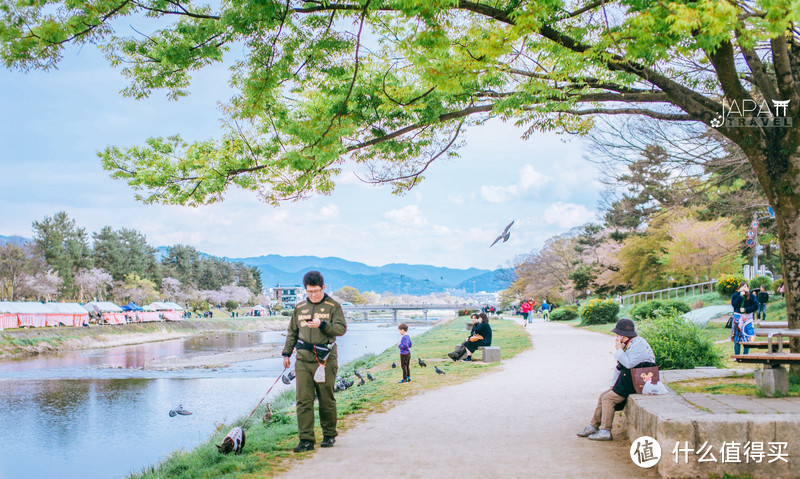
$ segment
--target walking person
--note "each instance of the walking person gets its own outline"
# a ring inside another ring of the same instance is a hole
[[[759,310],[759,304],[755,294],[751,294],[747,282],[740,282],[738,291],[732,295],[731,304],[733,308],[733,315],[731,333],[731,339],[734,343],[734,354],[739,356],[741,347],[740,344],[748,342],[752,340],[754,336],[753,315]],[[743,346],[743,354],[749,354],[749,347]]]
[[[410,350],[412,346],[412,342],[408,334],[408,325],[405,323],[401,323],[398,327],[399,332],[401,335],[401,339],[398,346],[400,354],[400,359],[402,374],[402,378],[399,383],[411,382],[410,371]]]
[[[769,300],[769,296],[764,285],[762,285],[756,296],[759,306],[758,310],[756,314],[756,319],[763,321],[766,320],[766,310],[767,304]]]
[[[550,306],[545,299],[544,299],[541,307],[543,315],[543,317],[545,321],[549,321]]]
[[[532,319],[531,314],[533,307],[531,303],[527,299],[523,301],[520,307],[524,320],[524,322],[528,323],[532,323]]]
[[[286,341],[282,354],[284,367],[288,369],[293,350],[297,350],[295,363],[296,385],[296,407],[299,441],[293,452],[313,451],[315,445],[314,424],[314,408],[315,394],[319,401],[320,424],[323,434],[321,447],[331,447],[335,444],[337,415],[334,385],[338,368],[337,357],[336,338],[345,334],[348,326],[340,304],[325,293],[324,278],[318,271],[308,271],[302,279],[308,299],[296,305],[290,320]]]
[[[640,367],[656,366],[654,353],[646,340],[637,335],[633,321],[627,317],[619,320],[611,331],[616,334],[614,358],[618,360],[610,388],[605,391],[599,396],[596,408],[589,425],[576,435],[583,437],[587,437],[592,440],[603,441],[613,441],[611,430],[615,410],[622,410],[629,395],[635,393],[632,377],[631,370]]]

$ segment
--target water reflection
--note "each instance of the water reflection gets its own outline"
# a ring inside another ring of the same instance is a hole
[[[232,350],[271,343],[283,343],[284,338],[280,332],[216,334],[204,337],[66,354],[29,360],[0,363],[0,435],[10,446],[0,448],[0,478],[118,478],[156,463],[178,449],[188,450],[206,441],[217,423],[223,423],[248,414],[282,370],[281,358],[276,356],[233,365],[216,370],[142,371],[138,369],[149,358]],[[349,325],[348,333],[339,340],[340,365],[368,353],[378,353],[398,342],[399,336],[395,327],[356,323]],[[168,411],[180,404],[194,413],[190,416],[169,417]],[[410,334],[417,334],[426,328],[411,327]],[[275,393],[284,387],[279,381]]]

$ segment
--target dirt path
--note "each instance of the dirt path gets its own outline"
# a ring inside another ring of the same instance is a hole
[[[373,414],[351,429],[340,434],[334,448],[319,449],[279,478],[335,477],[436,478],[460,477],[469,478],[591,477],[595,478],[658,477],[654,471],[641,469],[632,463],[629,454],[631,441],[619,436],[612,442],[597,442],[579,438],[574,434],[588,423],[599,393],[609,385],[613,366],[613,337],[539,320],[526,328],[532,335],[534,347],[505,362],[501,370],[469,382],[424,393],[399,403],[387,412]]]

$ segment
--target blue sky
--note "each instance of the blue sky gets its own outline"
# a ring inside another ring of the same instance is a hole
[[[515,256],[540,248],[547,238],[596,219],[600,187],[596,165],[586,162],[584,141],[573,137],[543,134],[520,140],[521,130],[508,123],[494,120],[468,131],[459,158],[438,160],[426,171],[426,181],[403,197],[392,196],[389,187],[374,187],[360,182],[351,171],[344,171],[334,194],[274,207],[259,202],[255,193],[232,190],[221,204],[196,208],[140,204],[127,184],[109,179],[95,153],[108,145],[135,145],[150,137],[181,133],[187,140],[218,137],[218,104],[231,96],[224,67],[195,73],[191,96],[174,103],[157,91],[149,99],[138,101],[119,95],[127,81],[89,46],[68,51],[57,71],[22,73],[0,69],[0,109],[3,113],[0,145],[0,235],[32,236],[31,222],[64,210],[90,233],[108,225],[114,228],[131,227],[143,232],[152,246],[185,243],[217,256],[242,257],[270,254],[333,256],[377,266],[396,262],[464,268],[474,267],[491,269],[508,265]],[[515,220],[508,243],[487,247],[510,220]]]

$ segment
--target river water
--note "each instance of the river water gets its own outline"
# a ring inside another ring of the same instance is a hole
[[[157,463],[176,450],[187,451],[206,441],[216,429],[214,424],[227,423],[250,413],[283,369],[281,357],[274,357],[232,364],[228,367],[174,371],[141,370],[147,359],[176,357],[219,351],[224,352],[264,345],[282,346],[286,337],[281,331],[255,333],[215,333],[202,337],[69,353],[27,360],[0,363],[0,436],[5,441],[0,450],[0,479],[61,478],[121,478]],[[350,322],[347,334],[338,339],[340,365],[370,353],[379,353],[399,342],[399,335],[394,325]],[[193,415],[170,417],[168,413],[180,404]],[[429,328],[411,326],[409,333],[413,336]],[[284,385],[279,381],[272,394],[283,391]]]

